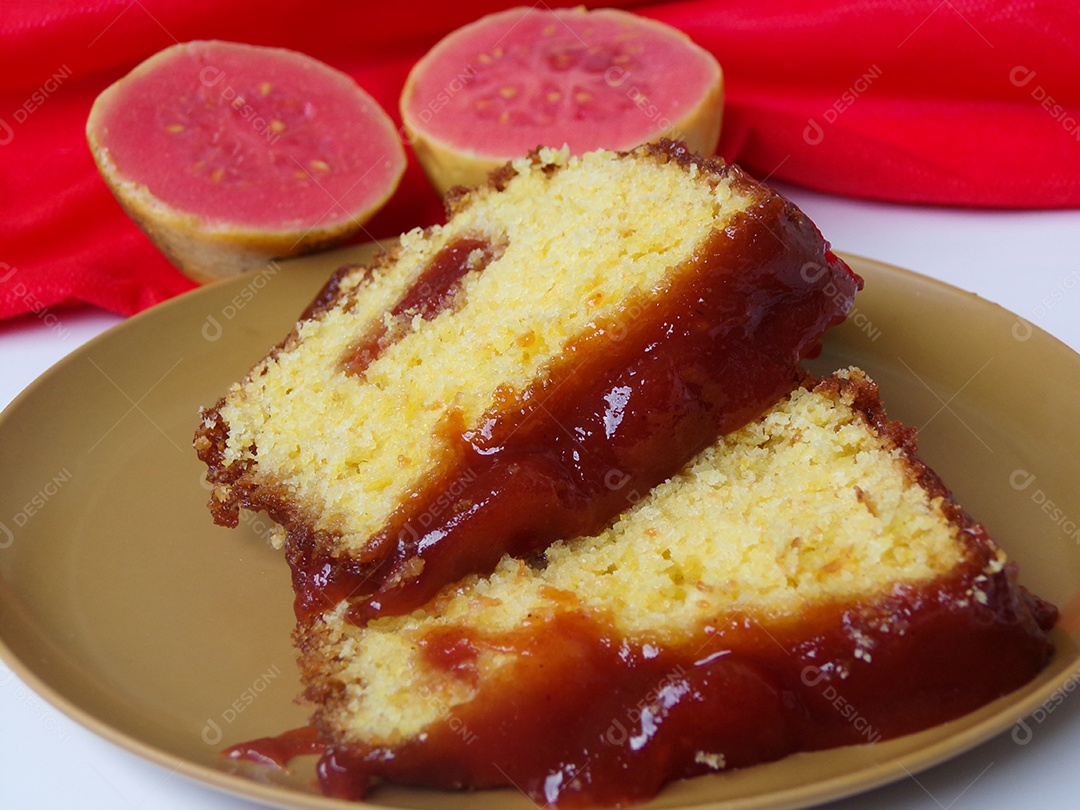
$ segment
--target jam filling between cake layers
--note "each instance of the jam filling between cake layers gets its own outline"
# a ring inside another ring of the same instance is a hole
[[[287,556],[293,572],[297,616],[303,619],[349,598],[351,620],[361,625],[375,616],[403,614],[424,604],[445,585],[473,573],[488,574],[505,553],[525,559],[537,555],[557,539],[594,534],[722,434],[736,429],[756,418],[798,382],[800,360],[817,350],[823,332],[844,318],[862,281],[824,245],[815,227],[791,205],[767,197],[715,232],[685,264],[670,271],[666,289],[651,296],[630,294],[619,313],[567,345],[561,358],[522,392],[497,391],[495,404],[476,425],[468,425],[452,410],[440,425],[445,458],[358,553],[342,554],[331,540],[290,520]],[[448,301],[460,257],[483,246],[467,242],[445,248],[447,260],[424,271],[444,281],[428,285],[426,296],[417,284],[401,301],[417,311],[432,312]],[[352,357],[371,354],[363,348]]]
[[[462,280],[470,272],[481,272],[502,253],[503,247],[480,237],[461,237],[446,245],[433,257],[416,281],[390,310],[390,324],[380,321],[372,326],[369,331],[354,343],[341,359],[340,366],[344,373],[360,377],[382,351],[411,331],[413,318],[418,316],[425,320],[431,320],[448,308],[454,307],[460,292]]]
[[[457,625],[443,626],[418,639],[424,665],[448,678],[480,685],[470,702],[446,708],[439,720],[399,744],[366,746],[342,742],[324,747],[317,771],[325,794],[358,801],[380,780],[445,789],[515,786],[540,806],[579,807],[646,801],[671,780],[773,761],[794,752],[874,742],[924,729],[972,710],[1028,682],[1049,660],[1053,648],[1043,632],[1053,626],[1057,611],[1016,585],[1012,565],[986,576],[988,538],[979,527],[966,530],[977,550],[951,573],[931,582],[897,586],[860,603],[817,605],[787,619],[765,619],[743,610],[719,616],[681,644],[626,638],[596,615],[566,609],[510,632],[489,634]],[[229,757],[277,764],[318,748],[316,735],[310,730],[244,743],[226,751]],[[482,679],[476,665],[484,648],[513,655],[513,663]],[[975,586],[986,596],[985,601],[970,597]]]

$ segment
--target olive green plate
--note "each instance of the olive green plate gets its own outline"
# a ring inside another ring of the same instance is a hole
[[[31,385],[0,415],[0,658],[45,698],[96,733],[166,768],[247,798],[289,808],[356,807],[317,795],[310,756],[290,775],[235,765],[217,756],[223,746],[305,724],[291,645],[291,591],[286,562],[268,544],[269,522],[259,515],[232,531],[213,525],[205,506],[208,495],[191,443],[199,406],[210,405],[284,334],[334,267],[370,252],[358,248],[284,264],[196,290],[119,325],[74,352]],[[878,380],[891,415],[920,428],[922,454],[1020,565],[1022,582],[1063,608],[1056,658],[1031,685],[957,721],[893,741],[789,757],[779,762],[673,784],[656,799],[655,807],[801,807],[852,794],[913,774],[1007,730],[1076,677],[1080,658],[1080,566],[1078,478],[1080,358],[1061,343],[995,305],[927,278],[858,257],[848,259],[867,282],[850,320],[829,335],[816,371],[857,363]],[[468,795],[393,788],[375,792],[371,803],[414,808],[532,807],[524,797],[507,790]]]

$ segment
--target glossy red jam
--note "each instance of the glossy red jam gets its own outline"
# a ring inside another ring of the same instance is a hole
[[[473,678],[463,648],[493,645],[517,654],[514,671],[483,687],[473,702],[450,710],[423,735],[391,748],[336,747],[325,752],[318,769],[324,790],[334,796],[359,800],[379,779],[449,789],[514,786],[539,806],[579,807],[624,805],[650,798],[671,780],[772,761],[794,752],[875,742],[929,727],[968,712],[1029,681],[1048,661],[1052,650],[1025,597],[998,574],[989,586],[989,605],[972,607],[962,592],[971,585],[970,574],[924,591],[896,592],[872,610],[838,606],[809,611],[788,625],[763,626],[744,614],[731,616],[676,648],[627,640],[582,615],[566,614],[549,624],[500,637],[464,636],[454,631],[425,639],[426,659],[452,678]]]
[[[738,428],[757,417],[796,384],[801,359],[815,352],[825,331],[845,316],[862,281],[827,249],[813,225],[791,206],[770,197],[717,233],[672,278],[669,289],[657,300],[628,300],[618,314],[568,346],[559,362],[524,392],[498,400],[478,425],[466,426],[451,413],[440,428],[452,452],[439,473],[421,485],[356,557],[331,557],[320,537],[291,530],[288,557],[293,569],[297,612],[301,618],[348,598],[353,622],[408,612],[430,599],[441,587],[471,573],[489,573],[503,554],[525,557],[541,553],[553,540],[594,533],[724,433]],[[437,264],[424,275],[452,279],[460,257],[482,245],[472,242],[444,249],[447,267]],[[430,312],[445,304],[447,284],[429,283],[431,302],[415,289],[408,294],[409,306]],[[355,370],[371,357],[372,346],[353,348],[345,360]]]
[[[623,638],[604,622],[573,612],[502,635],[484,635],[464,627],[443,627],[420,640],[425,661],[445,676],[480,686],[470,703],[450,708],[421,734],[394,746],[334,746],[323,751],[317,770],[323,790],[330,796],[358,800],[382,780],[451,790],[514,786],[539,806],[575,807],[624,805],[649,799],[671,780],[768,762],[795,752],[875,742],[930,727],[968,712],[1026,683],[1047,663],[1053,651],[1044,631],[1053,625],[1057,611],[1014,585],[1012,570],[998,572],[977,586],[988,596],[984,605],[967,596],[989,556],[980,556],[950,576],[922,588],[897,589],[878,599],[858,604],[817,607],[789,621],[763,624],[744,612],[721,617],[678,646]],[[515,664],[496,679],[479,682],[475,661],[485,646],[515,655]]]

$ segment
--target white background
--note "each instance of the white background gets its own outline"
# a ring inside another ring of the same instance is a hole
[[[992,212],[892,205],[835,198],[777,184],[778,188],[798,203],[836,248],[918,271],[997,302],[1080,351],[1080,212]],[[37,696],[0,664],[0,809],[59,808],[165,810],[196,807],[223,810],[256,806],[176,776],[94,736]],[[1041,723],[1034,723],[1031,743],[1018,746],[1007,733],[957,759],[912,778],[834,806],[844,808],[922,808],[948,810],[1076,807],[1080,776],[1080,699],[1073,693]],[[4,406],[51,364],[121,319],[104,312],[61,308],[0,323],[0,406]]]

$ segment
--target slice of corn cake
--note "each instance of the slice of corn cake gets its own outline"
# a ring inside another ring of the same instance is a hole
[[[235,526],[240,507],[265,511],[283,527],[301,616],[348,599],[355,620],[407,612],[462,575],[490,572],[505,552],[524,558],[563,538],[600,531],[631,503],[721,435],[754,419],[794,386],[801,358],[815,350],[824,331],[844,317],[861,282],[829,249],[816,228],[795,207],[730,165],[695,157],[678,143],[662,142],[624,153],[596,152],[579,157],[543,148],[493,174],[487,185],[449,194],[447,224],[411,232],[370,267],[345,268],[334,277],[292,333],[205,413],[194,443],[214,486],[211,508],[217,522]]]
[[[1027,682],[1049,661],[1055,610],[1017,585],[1014,564],[915,455],[913,432],[886,418],[875,386],[860,370],[848,370],[796,390],[760,418],[716,442],[620,516],[613,525],[592,536],[555,542],[541,559],[525,561],[505,555],[490,575],[466,577],[411,614],[378,619],[362,627],[350,622],[345,604],[301,621],[298,632],[302,668],[317,727],[330,745],[319,767],[324,789],[331,795],[360,799],[376,781],[388,780],[446,789],[514,785],[541,806],[621,805],[651,797],[669,780],[774,760],[789,753],[878,740],[922,729],[963,714]]]

